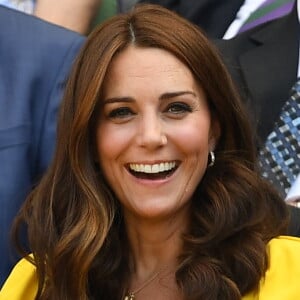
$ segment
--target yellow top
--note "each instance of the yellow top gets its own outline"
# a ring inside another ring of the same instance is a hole
[[[300,300],[300,238],[284,236],[281,236],[270,241],[268,245],[268,251],[270,258],[270,265],[264,277],[261,281],[259,289],[257,292],[248,294],[241,299],[244,300]],[[33,300],[37,289],[37,278],[34,266],[23,258],[15,267],[5,283],[0,293],[0,300]]]

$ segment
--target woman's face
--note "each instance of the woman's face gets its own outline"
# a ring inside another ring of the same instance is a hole
[[[209,151],[214,148],[215,140],[212,129],[211,116],[203,89],[196,83],[190,70],[174,56],[166,51],[154,48],[141,48],[130,46],[115,57],[108,71],[104,84],[103,105],[99,116],[96,139],[98,158],[101,168],[108,182],[124,208],[125,216],[148,218],[150,219],[171,217],[184,212],[188,208],[191,197],[206,170]]]

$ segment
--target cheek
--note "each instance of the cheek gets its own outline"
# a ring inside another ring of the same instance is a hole
[[[179,127],[174,131],[173,135],[180,144],[185,151],[189,153],[200,154],[202,153],[206,155],[209,150],[210,138],[210,128],[209,123],[204,120],[195,120],[189,124],[185,124]]]
[[[99,126],[96,136],[97,154],[97,160],[99,164],[103,174],[106,179],[110,184],[115,181],[114,168],[114,164],[118,156],[119,148],[121,147],[120,143],[121,139],[117,136],[115,132],[110,129],[109,126]]]
[[[105,161],[109,155],[111,152],[112,154],[113,146],[114,144],[109,142],[109,133],[103,126],[99,126],[97,130],[96,138],[97,152],[98,161],[104,160]]]
[[[119,151],[118,149],[122,146],[123,142],[122,135],[120,131],[121,130],[114,130],[113,126],[109,126],[101,125],[98,128],[96,137],[97,139],[96,144],[97,142],[97,150],[99,158],[104,157],[108,157],[112,156],[112,157]]]
[[[131,143],[132,135],[132,130],[131,130],[125,126],[121,127],[114,124],[104,124],[99,126],[96,134],[97,156],[99,162],[104,172],[105,173],[109,172],[111,168],[113,168],[116,163],[118,163],[120,157],[125,151]]]

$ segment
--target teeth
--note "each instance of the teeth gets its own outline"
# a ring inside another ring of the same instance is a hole
[[[154,164],[153,165],[147,164],[131,164],[129,165],[130,169],[136,172],[151,173],[156,173],[168,171],[174,168],[175,168],[176,164],[175,162],[164,162],[166,163]]]

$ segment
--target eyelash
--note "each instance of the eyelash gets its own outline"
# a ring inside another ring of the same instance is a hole
[[[180,114],[190,112],[192,112],[192,108],[189,104],[182,102],[173,102],[167,106],[166,112],[168,112],[174,114]]]
[[[126,107],[119,107],[117,108],[112,110],[108,115],[108,117],[112,119],[121,118],[127,118],[128,116],[135,115],[130,108]]]

